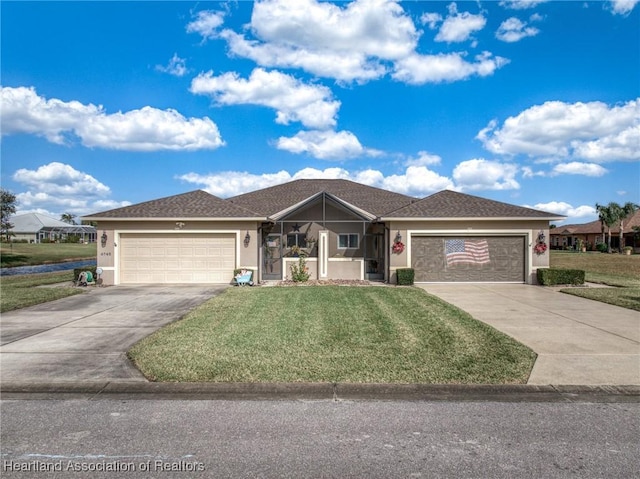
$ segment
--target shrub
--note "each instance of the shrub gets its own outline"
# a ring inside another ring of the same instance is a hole
[[[290,266],[291,274],[291,279],[295,282],[307,282],[310,277],[309,269],[306,265],[305,255],[301,253],[298,260],[298,264],[294,264]]]
[[[585,281],[585,270],[565,269],[553,269],[541,268],[537,270],[537,275],[538,283],[545,286],[569,284],[574,285],[582,285]]]
[[[397,280],[397,285],[413,285],[414,283],[415,272],[413,268],[402,268],[396,270]]]
[[[608,252],[608,247],[606,243],[598,243],[596,247],[599,252],[606,253]]]

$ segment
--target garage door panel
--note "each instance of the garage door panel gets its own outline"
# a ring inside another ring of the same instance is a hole
[[[235,265],[235,234],[211,234],[189,233],[176,234],[122,233],[120,241],[120,283],[230,283]]]
[[[412,266],[415,270],[415,282],[525,282],[525,240],[523,236],[489,237],[450,237],[414,236],[412,240]]]

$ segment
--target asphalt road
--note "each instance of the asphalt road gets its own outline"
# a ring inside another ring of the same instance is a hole
[[[61,401],[53,400],[2,401],[1,420],[2,477],[39,478],[71,477],[160,478],[479,478],[637,478],[639,467],[640,404],[636,402],[599,403],[581,402],[519,402],[305,401],[189,401],[86,399]]]

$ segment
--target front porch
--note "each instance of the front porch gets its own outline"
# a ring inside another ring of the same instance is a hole
[[[388,234],[383,223],[378,223],[372,215],[351,206],[327,193],[321,193],[277,215],[272,223],[264,223],[261,228],[262,234],[262,244],[260,250],[260,277],[261,281],[285,280],[290,278],[292,265],[298,265],[300,256],[304,256],[311,279],[324,280],[338,279],[345,280],[367,280],[382,281],[388,279],[388,263],[385,253],[388,242]]]

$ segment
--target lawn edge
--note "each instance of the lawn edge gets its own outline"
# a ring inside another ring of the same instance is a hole
[[[472,385],[450,384],[320,383],[152,383],[144,381],[112,381],[77,383],[66,382],[32,383],[15,381],[1,383],[0,388],[3,400],[88,399],[174,400],[328,400],[337,402],[344,401],[427,401],[534,402],[640,402],[640,386],[626,385],[538,385],[516,384],[478,384]]]

